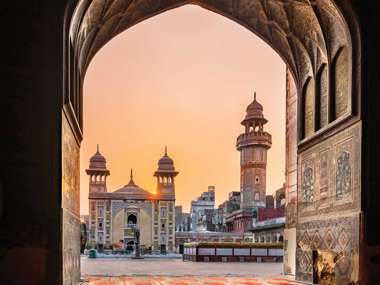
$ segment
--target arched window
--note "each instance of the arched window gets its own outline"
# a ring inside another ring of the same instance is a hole
[[[316,128],[317,130],[324,127],[328,124],[328,117],[329,119],[328,110],[328,72],[327,65],[323,64],[319,70],[318,75],[317,73],[316,95],[316,113],[317,117],[316,122],[317,124]]]
[[[333,93],[332,99],[332,103],[333,111],[332,109],[333,120],[337,119],[342,116],[346,114],[349,110],[350,87],[349,60],[349,53],[347,48],[342,47],[338,52],[334,59],[333,64],[332,88]]]
[[[128,226],[133,226],[137,224],[137,218],[135,214],[129,214],[127,220]]]
[[[315,80],[310,77],[306,82],[305,86],[304,87],[302,105],[302,112],[303,116],[302,120],[303,124],[302,132],[302,138],[306,138],[313,134],[315,130],[315,92],[314,81]]]

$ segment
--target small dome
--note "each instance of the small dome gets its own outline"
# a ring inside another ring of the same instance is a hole
[[[165,146],[165,152],[164,156],[161,157],[158,162],[158,169],[161,170],[174,170],[174,163],[173,159],[170,158],[167,154],[167,149]]]
[[[258,117],[262,118],[263,116],[263,107],[256,99],[256,93],[255,91],[254,100],[251,104],[249,104],[246,110],[247,114],[247,117]]]
[[[90,163],[89,168],[92,169],[106,169],[106,160],[104,156],[99,152],[99,146],[97,146],[97,151],[90,159]]]
[[[267,121],[264,117],[263,112],[263,107],[256,99],[256,91],[254,94],[254,99],[252,103],[248,105],[247,109],[246,110],[246,115],[243,121],[242,122],[243,126],[246,122],[250,121],[254,121],[254,120],[263,122],[264,125]]]

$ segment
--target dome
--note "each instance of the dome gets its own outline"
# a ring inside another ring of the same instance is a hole
[[[263,117],[263,107],[256,99],[256,91],[254,94],[254,101],[250,104],[248,106],[246,110],[247,114],[247,116],[251,117],[256,116],[254,117],[260,116],[258,117]]]
[[[246,114],[245,118],[242,123],[243,125],[244,123],[244,122],[252,120],[259,120],[264,121],[264,124],[267,120],[264,118],[263,111],[263,107],[256,99],[256,91],[254,94],[254,99],[252,103],[248,105],[247,109],[246,110]]]
[[[89,168],[92,169],[106,169],[106,160],[104,156],[99,152],[99,146],[97,146],[97,151],[90,159],[90,163]]]
[[[161,170],[174,170],[174,163],[173,159],[170,158],[167,154],[167,149],[165,146],[165,154],[159,159],[158,164],[158,169]]]
[[[129,183],[121,188],[113,192],[120,193],[122,193],[130,195],[148,195],[151,193],[141,188],[137,185],[135,183],[133,179],[133,172],[131,169],[130,179]]]

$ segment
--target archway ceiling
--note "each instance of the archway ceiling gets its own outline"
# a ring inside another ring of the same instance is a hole
[[[179,7],[186,4],[195,4],[209,10],[227,17],[250,30],[260,37],[276,50],[290,68],[298,85],[301,86],[308,76],[314,75],[322,64],[330,61],[342,46],[351,47],[351,41],[346,23],[332,0],[196,0],[80,0],[73,16],[70,31],[71,42],[75,52],[82,78],[89,63],[98,50],[114,37],[139,22],[173,8]]]

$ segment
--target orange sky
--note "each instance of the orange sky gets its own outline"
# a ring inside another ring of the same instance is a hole
[[[267,193],[271,193],[284,183],[285,131],[285,65],[278,55],[264,42],[245,28],[221,16],[195,6],[189,5],[169,11],[136,25],[115,38],[99,51],[90,65],[84,82],[84,138],[81,150],[81,213],[88,213],[88,178],[85,173],[89,158],[96,152],[96,144],[100,143],[100,151],[106,158],[111,174],[108,180],[108,191],[113,191],[128,183],[130,167],[134,169],[135,181],[142,188],[153,192],[156,182],[153,175],[166,144],[169,156],[174,159],[176,168],[180,173],[176,180],[176,204],[182,204],[185,210],[189,209],[190,201],[206,190],[208,185],[216,185],[216,205],[226,200],[229,192],[239,190],[239,154],[235,149],[236,138],[244,130],[240,123],[245,114],[245,108],[253,99],[253,90],[257,91],[258,101],[264,105],[264,113],[269,121],[265,128],[273,135],[273,147],[269,150],[267,174]]]

